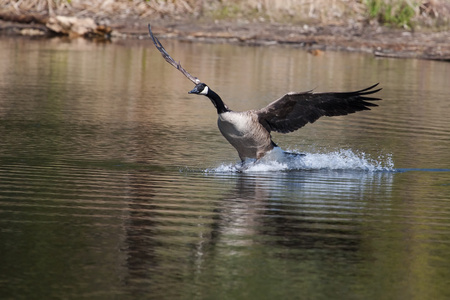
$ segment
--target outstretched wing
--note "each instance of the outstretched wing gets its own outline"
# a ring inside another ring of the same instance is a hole
[[[197,78],[198,77],[193,76],[184,69],[179,62],[177,63],[168,53],[157,38],[152,33],[150,24],[148,24],[148,28],[150,36],[157,49],[159,50],[163,57],[166,61],[177,69],[190,80],[195,84],[198,84],[202,82]]]
[[[379,98],[367,97],[367,95],[373,94],[381,90],[381,88],[373,90],[379,83],[358,91],[337,93],[333,92],[329,93],[314,93],[310,91],[302,93],[289,93],[262,109],[256,111],[260,122],[269,132],[274,131],[284,133],[292,132],[304,126],[308,123],[312,123],[323,116],[336,116],[345,115],[359,111],[371,109],[368,107],[379,106],[368,101],[382,100]]]

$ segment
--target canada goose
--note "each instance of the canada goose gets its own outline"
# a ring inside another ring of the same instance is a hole
[[[221,133],[237,151],[241,160],[262,158],[267,152],[278,146],[271,139],[271,131],[283,133],[293,132],[309,123],[313,123],[322,116],[335,116],[346,115],[358,111],[367,110],[377,105],[368,101],[382,100],[365,96],[378,92],[381,88],[374,90],[378,83],[362,90],[347,92],[314,93],[310,91],[298,93],[288,93],[261,109],[238,112],[230,110],[217,93],[204,83],[190,74],[168,54],[160,42],[153,34],[149,23],[149,33],[155,45],[166,61],[176,68],[196,85],[188,94],[204,95],[209,98],[218,111],[218,126]]]

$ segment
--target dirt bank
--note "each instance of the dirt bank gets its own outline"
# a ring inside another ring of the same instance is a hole
[[[100,25],[112,29],[112,31],[107,31],[106,39],[123,39],[148,38],[147,23],[151,22],[154,33],[162,38],[173,38],[196,41],[236,43],[256,45],[279,44],[287,44],[298,47],[302,47],[315,53],[331,50],[369,52],[378,56],[427,59],[450,61],[450,32],[415,31],[390,28],[368,23],[360,22],[344,25],[338,25],[287,24],[265,21],[261,22],[236,20],[232,21],[220,20],[202,21],[198,19],[167,19],[131,18],[101,20]],[[29,16],[23,21],[0,16],[0,34],[7,35],[24,35],[48,37],[54,35],[46,26],[43,20],[36,20],[42,16]]]
[[[260,45],[279,43],[302,47],[312,51],[317,50],[323,51],[332,50],[369,52],[379,56],[430,59],[450,61],[450,32],[417,32],[359,23],[344,26],[326,25],[293,25],[264,22],[257,23],[253,22],[235,22],[219,21],[208,23],[155,21],[151,23],[153,30],[158,36],[174,38],[206,41],[240,43]],[[139,23],[138,27],[118,25],[117,30],[130,35],[145,37],[147,33],[144,23]]]

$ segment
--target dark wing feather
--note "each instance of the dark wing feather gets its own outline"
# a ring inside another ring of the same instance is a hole
[[[260,110],[256,111],[260,122],[269,132],[274,131],[284,133],[292,132],[304,126],[308,123],[312,123],[323,116],[340,116],[364,110],[370,110],[370,107],[379,106],[368,101],[382,100],[379,98],[367,97],[367,95],[374,94],[382,89],[374,89],[379,83],[362,90],[352,92],[330,93],[314,93],[310,91],[301,93],[289,93]]]
[[[152,33],[150,24],[148,24],[148,26],[149,34],[155,46],[160,52],[164,59],[178,70],[190,80],[195,84],[198,84],[202,82],[197,78],[198,77],[193,76],[184,69],[179,62],[176,62],[168,53],[157,38]]]

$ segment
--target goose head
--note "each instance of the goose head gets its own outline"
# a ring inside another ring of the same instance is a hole
[[[222,100],[219,95],[212,90],[204,83],[198,83],[190,92],[189,90],[189,94],[194,94],[203,95],[209,98],[217,110],[218,115],[219,114],[230,111],[227,106],[226,106]]]
[[[191,94],[208,95],[209,89],[209,87],[204,83],[199,83],[190,91],[187,93]]]

